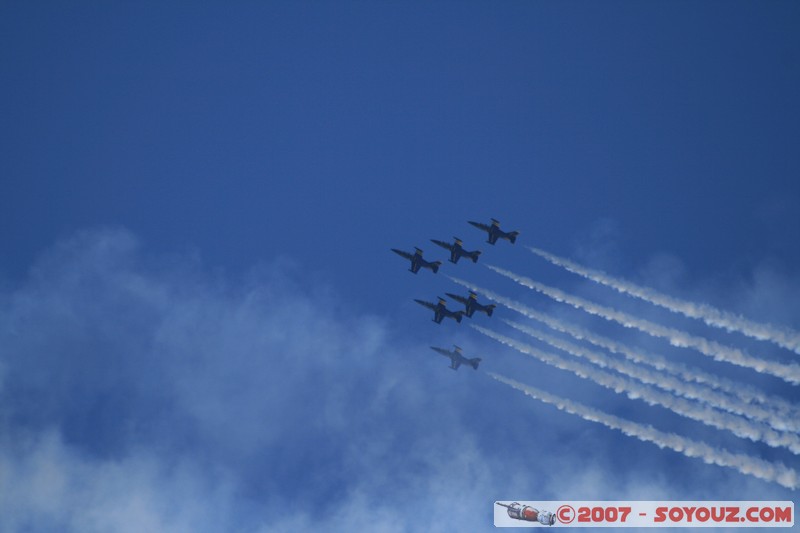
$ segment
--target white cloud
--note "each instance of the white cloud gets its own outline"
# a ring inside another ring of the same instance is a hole
[[[0,529],[87,531],[350,531],[368,526],[372,531],[471,530],[490,524],[494,499],[643,497],[643,485],[661,495],[664,486],[641,481],[642,477],[661,472],[665,484],[676,481],[663,467],[690,470],[672,455],[657,451],[620,470],[617,454],[628,455],[611,432],[588,428],[545,407],[531,406],[484,377],[484,368],[509,362],[501,353],[488,351],[480,372],[451,372],[424,347],[409,342],[380,317],[365,316],[330,289],[304,282],[302,272],[281,264],[263,265],[239,278],[206,271],[196,258],[150,254],[125,230],[83,232],[45,252],[22,285],[0,292],[0,369],[6,369],[0,398],[0,508],[15,510],[4,514]],[[714,475],[727,487],[735,479],[703,465],[693,470],[695,476]],[[559,386],[560,380],[547,377],[547,385]]]
[[[135,452],[121,459],[99,459],[83,455],[65,445],[55,430],[46,430],[25,439],[25,443],[5,444],[0,451],[0,508],[0,527],[3,531],[42,530],[61,530],[86,532],[197,531],[213,531],[227,523],[226,509],[230,501],[230,485],[222,479],[214,479],[205,472],[198,471],[196,465],[174,464],[168,466],[148,452]]]

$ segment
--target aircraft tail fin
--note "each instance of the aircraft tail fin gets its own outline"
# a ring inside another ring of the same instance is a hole
[[[481,362],[482,359],[480,358],[474,358],[469,360],[470,365],[474,368],[473,369],[477,370],[480,362]]]
[[[515,243],[516,239],[520,232],[518,231],[513,231],[509,233],[509,239],[512,244]]]
[[[486,306],[486,311],[488,316],[491,317],[496,306],[495,304],[490,304]]]
[[[438,272],[439,268],[441,265],[442,264],[441,261],[436,261],[432,263],[432,267],[431,267],[433,272],[436,273]]]
[[[471,258],[473,262],[473,263],[477,263],[479,257],[481,253],[481,251],[479,250],[472,253]]]
[[[460,311],[456,313],[455,318],[458,323],[461,323],[463,317],[463,313]]]

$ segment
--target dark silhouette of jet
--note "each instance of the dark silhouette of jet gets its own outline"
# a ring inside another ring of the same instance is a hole
[[[469,291],[469,296],[465,297],[450,293],[446,293],[447,296],[465,305],[465,312],[466,316],[471,318],[476,311],[482,312],[487,314],[487,316],[491,317],[496,306],[495,304],[480,304],[477,300],[477,295],[474,291]]]
[[[453,244],[433,239],[430,240],[435,244],[450,251],[450,262],[455,263],[462,257],[469,257],[475,264],[478,260],[478,256],[482,253],[478,250],[474,251],[467,251],[462,247],[463,242],[459,237],[454,237],[455,240]]]
[[[451,360],[451,364],[450,368],[457,371],[461,364],[466,364],[473,367],[473,369],[477,370],[478,366],[482,359],[480,358],[473,358],[471,359],[464,356],[460,347],[454,345],[454,350],[452,351],[437,347],[431,347],[431,349],[442,355],[449,357]]]
[[[446,301],[439,296],[437,304],[421,300],[415,299],[414,301],[425,307],[426,307],[434,311],[434,316],[433,321],[440,324],[444,318],[451,318],[460,323],[464,314],[463,311],[451,311],[446,308]]]
[[[410,271],[415,274],[422,268],[426,268],[431,270],[435,273],[437,273],[442,261],[435,261],[431,262],[427,261],[423,258],[423,251],[420,249],[415,247],[415,253],[413,254],[397,249],[390,249],[395,253],[411,261],[411,266]]]
[[[520,232],[518,231],[505,232],[501,230],[499,226],[500,224],[498,220],[491,218],[491,225],[487,225],[482,223],[472,221],[468,221],[468,223],[488,233],[488,243],[493,245],[497,242],[498,238],[508,240],[513,244]]]

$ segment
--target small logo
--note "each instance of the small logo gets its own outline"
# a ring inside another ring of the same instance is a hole
[[[506,508],[509,516],[514,519],[532,522],[538,522],[543,525],[551,526],[555,523],[556,515],[548,511],[541,511],[530,506],[524,506],[517,502],[509,504],[498,502],[496,504]]]

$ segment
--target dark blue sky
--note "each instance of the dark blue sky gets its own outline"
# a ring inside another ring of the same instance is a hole
[[[385,244],[456,232],[470,235],[462,220],[492,216],[524,228],[530,240],[568,250],[602,218],[615,221],[624,250],[643,255],[656,249],[676,253],[696,271],[710,277],[734,264],[745,269],[767,255],[796,265],[797,248],[784,232],[798,226],[797,195],[800,52],[795,30],[799,8],[792,3],[662,3],[541,3],[327,4],[278,2],[265,4],[183,6],[179,4],[85,5],[78,9],[60,5],[5,3],[2,20],[2,171],[11,193],[3,195],[2,244],[13,259],[7,270],[19,275],[43,245],[76,229],[101,224],[125,225],[159,250],[196,247],[207,261],[235,269],[283,253],[320,270],[350,291],[364,281],[377,285],[389,261],[376,253]],[[365,278],[354,266],[366,263],[381,274]],[[321,264],[326,256],[338,267]]]
[[[446,492],[464,482],[487,487],[463,495],[471,506],[502,497],[538,499],[523,471],[506,485],[505,457],[546,461],[567,443],[600,436],[594,452],[579,444],[564,465],[589,452],[591,486],[611,485],[615,497],[630,497],[647,485],[648,497],[732,499],[773,487],[677,456],[552,411],[471,372],[452,373],[418,351],[435,342],[498,349],[467,327],[435,326],[411,300],[457,290],[441,276],[411,275],[389,248],[424,247],[427,256],[445,258],[428,240],[462,237],[467,248],[482,248],[484,261],[785,361],[792,355],[639,305],[544,264],[520,246],[532,244],[694,300],[703,300],[761,320],[799,328],[800,128],[800,8],[795,2],[517,2],[398,2],[86,3],[6,2],[0,4],[0,277],[7,316],[5,369],[8,434],[53,435],[52,457],[79,457],[76,476],[90,476],[108,456],[167,465],[182,461],[189,474],[169,477],[156,467],[151,479],[228,507],[240,519],[214,523],[219,528],[308,527],[308,523],[266,519],[296,497],[316,502],[340,494],[353,508],[393,498],[403,512],[381,516],[392,525],[421,503],[410,495]],[[492,368],[591,403],[598,396],[607,410],[648,422],[655,411],[499,349]],[[564,311],[472,264],[444,269],[626,339],[632,334]],[[795,458],[662,416],[666,428],[797,465]],[[518,246],[490,245],[465,221],[493,217],[522,232]],[[464,472],[458,457],[433,461],[420,450],[444,446],[463,435],[471,470],[461,478],[436,475],[434,463]],[[337,338],[325,347],[259,336],[259,319],[309,338]],[[724,372],[796,400],[794,387],[727,367]],[[560,421],[533,453],[526,450],[540,414]],[[553,498],[603,497],[593,489],[574,495],[578,483],[550,479]],[[325,404],[330,411],[309,434],[282,417],[311,418]],[[79,529],[118,523],[87,523],[55,512],[52,523]],[[640,476],[619,471],[637,453],[651,469]],[[388,410],[348,419],[349,408],[383,402]],[[509,429],[497,417],[507,410],[532,424]],[[692,357],[646,338],[634,340],[687,361]],[[1,459],[24,470],[26,451],[5,451]],[[255,411],[231,427],[225,413],[255,405]],[[710,479],[733,492],[690,491]],[[315,441],[328,438],[329,452],[307,459]],[[302,471],[313,473],[318,494],[296,481]],[[182,521],[154,513],[155,524],[178,529]],[[390,470],[375,469],[384,453],[396,458]],[[239,369],[225,369],[225,350],[235,353]],[[254,428],[276,417],[274,435]],[[211,464],[217,469],[211,478],[192,469]],[[299,455],[272,447],[284,438]],[[361,457],[350,448],[378,443]],[[272,311],[271,299],[297,312]],[[387,367],[370,359],[392,353]],[[386,472],[409,476],[392,485]],[[331,523],[358,523],[351,513]],[[441,417],[458,418],[438,432]],[[54,372],[34,378],[42,364]],[[331,377],[304,378],[324,369]]]

